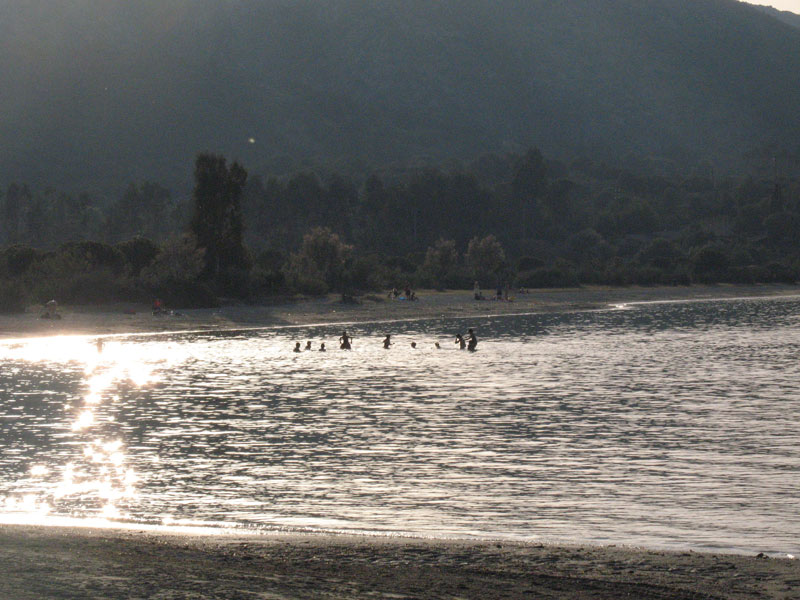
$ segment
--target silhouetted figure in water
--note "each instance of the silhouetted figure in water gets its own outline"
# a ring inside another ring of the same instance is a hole
[[[411,345],[412,349],[416,349],[416,342],[411,342]]]
[[[459,345],[459,349],[464,350],[466,347],[466,343],[462,335],[463,334],[458,333],[457,335],[456,333],[455,343]]]
[[[470,351],[476,351],[478,341],[476,336],[471,327],[468,331],[468,340],[467,349]]]
[[[352,337],[348,336],[347,332],[343,330],[342,335],[339,339],[340,345],[340,349],[345,350],[351,350]]]
[[[389,349],[391,345],[390,335],[388,333],[387,335],[383,341],[383,345],[384,349]]]
[[[300,342],[296,342],[295,348],[294,348],[293,352],[297,353],[301,352],[301,346]]]
[[[322,342],[318,351],[320,352],[324,352],[326,351],[325,344],[326,343]]]
[[[104,345],[104,343],[101,339],[97,339],[95,343],[97,350],[98,353],[102,353]]]
[[[310,340],[306,342],[305,350],[312,350],[312,343]]]
[[[435,342],[434,344],[436,349],[438,350],[441,349],[440,344],[439,342]]]

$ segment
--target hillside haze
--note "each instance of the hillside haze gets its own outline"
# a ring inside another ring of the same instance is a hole
[[[0,185],[13,181],[72,189],[120,189],[127,181],[147,179],[186,187],[195,154],[208,149],[242,161],[252,173],[294,168],[306,161],[346,171],[423,160],[437,162],[535,146],[550,155],[569,159],[581,155],[612,161],[656,159],[686,166],[702,160],[721,170],[742,168],[754,151],[798,151],[800,140],[800,30],[754,7],[729,0],[508,0],[500,3],[472,0],[408,0],[248,1],[238,0],[96,0],[0,4],[0,103]]]

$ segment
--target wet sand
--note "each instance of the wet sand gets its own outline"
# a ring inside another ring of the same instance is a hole
[[[132,304],[118,304],[95,307],[60,307],[60,320],[40,319],[41,307],[30,307],[24,315],[0,315],[0,338],[68,334],[109,335],[136,332],[230,329],[252,327],[305,325],[321,323],[345,323],[450,317],[479,317],[515,313],[573,311],[603,308],[613,304],[636,302],[787,295],[800,295],[800,286],[783,285],[743,286],[733,285],[679,287],[588,287],[576,289],[535,290],[529,293],[515,293],[510,302],[489,300],[475,301],[471,291],[419,291],[419,301],[412,302],[387,298],[385,293],[369,294],[359,299],[358,303],[343,303],[334,295],[320,298],[276,301],[262,305],[232,304],[216,309],[175,310],[172,315],[154,316],[148,306]]]
[[[0,526],[0,597],[19,600],[48,598],[277,599],[341,598],[432,599],[566,598],[575,599],[690,599],[713,598],[746,599],[800,599],[800,561],[785,558],[669,552],[608,547],[566,547],[498,542],[436,541],[418,539],[294,534],[201,536],[98,529],[18,526]]]

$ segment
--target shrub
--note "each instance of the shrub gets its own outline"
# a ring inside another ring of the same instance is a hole
[[[160,252],[159,246],[151,240],[141,237],[136,237],[127,241],[119,243],[115,247],[124,257],[130,271],[133,276],[138,276],[143,269],[151,265]]]
[[[6,314],[15,313],[20,313],[25,311],[26,299],[23,289],[19,282],[6,280],[7,281],[0,281],[0,313]]]
[[[90,268],[103,268],[108,269],[115,273],[121,272],[126,262],[125,257],[121,251],[114,247],[106,243],[91,241],[83,241],[79,242],[70,242],[62,245],[56,253],[61,254],[74,256],[77,260],[85,260]]]
[[[540,288],[573,287],[579,287],[579,281],[575,270],[555,267],[548,268],[541,268],[530,271],[519,273],[515,281],[515,287]]]
[[[10,277],[14,277],[22,275],[30,269],[34,263],[43,257],[44,253],[37,249],[21,245],[14,245],[0,250],[0,273],[3,273]]]
[[[517,270],[521,272],[526,271],[531,271],[545,266],[545,262],[539,258],[528,256],[524,256],[519,259],[517,266]]]

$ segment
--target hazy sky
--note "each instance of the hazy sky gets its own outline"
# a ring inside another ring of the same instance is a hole
[[[800,0],[748,0],[751,4],[769,5],[781,10],[791,11],[800,14]]]

